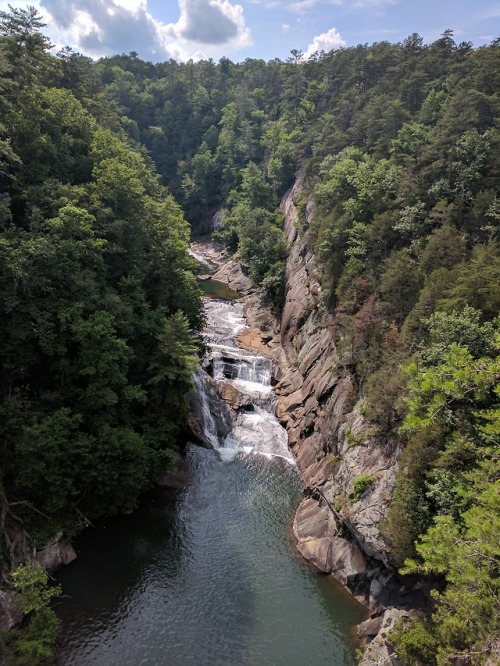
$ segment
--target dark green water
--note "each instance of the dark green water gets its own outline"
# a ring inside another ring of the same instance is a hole
[[[225,300],[235,300],[240,298],[240,294],[225,283],[220,281],[209,278],[204,280],[199,280],[199,284],[204,293],[210,297]]]
[[[136,513],[108,521],[84,533],[78,545],[79,558],[58,575],[66,597],[56,607],[64,625],[58,657],[59,664],[89,665],[242,666],[339,666],[353,664],[353,646],[349,639],[350,627],[364,618],[364,611],[331,578],[313,571],[295,552],[289,524],[302,490],[295,468],[281,460],[251,454],[224,461],[217,452],[191,446],[188,455],[193,484],[175,497],[167,492],[151,494]]]

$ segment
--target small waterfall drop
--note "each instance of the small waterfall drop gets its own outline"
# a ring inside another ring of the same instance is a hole
[[[216,423],[210,407],[208,393],[206,389],[206,374],[200,367],[193,374],[193,380],[197,394],[199,397],[205,437],[214,449],[218,449],[220,445]]]

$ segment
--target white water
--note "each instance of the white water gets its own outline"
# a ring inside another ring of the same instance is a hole
[[[193,375],[193,379],[200,401],[204,426],[204,434],[214,449],[218,449],[220,445],[215,421],[210,408],[208,396],[206,390],[204,377],[206,373],[199,367]]]
[[[269,458],[278,457],[294,465],[294,460],[288,448],[287,434],[274,415],[276,399],[272,389],[272,362],[267,358],[254,352],[242,349],[236,346],[236,338],[245,329],[246,325],[241,304],[221,301],[207,300],[206,304],[207,326],[204,334],[208,350],[207,359],[213,379],[231,384],[245,396],[245,408],[239,412],[234,426],[227,436],[221,441],[217,433],[215,421],[211,413],[204,378],[207,374],[202,370],[197,372],[194,379],[201,403],[204,422],[204,432],[223,460],[231,460],[238,455],[261,455]]]

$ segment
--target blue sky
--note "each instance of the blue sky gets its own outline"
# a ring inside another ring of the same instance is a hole
[[[316,51],[384,40],[396,42],[417,31],[427,43],[433,41],[447,28],[454,29],[456,41],[472,41],[475,47],[487,43],[500,35],[500,0],[183,0],[32,0],[28,3],[9,0],[13,7],[25,7],[29,4],[37,7],[47,23],[46,32],[57,46],[68,45],[91,57],[135,51],[143,58],[157,62],[172,57],[179,60],[228,57],[237,62],[246,58],[287,59],[291,49],[301,49],[307,57]],[[0,0],[0,9],[8,11],[8,0]]]

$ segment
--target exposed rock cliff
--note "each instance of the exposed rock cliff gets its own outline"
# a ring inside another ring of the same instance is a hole
[[[355,376],[340,364],[335,342],[335,320],[321,308],[321,286],[316,273],[314,259],[299,228],[296,200],[302,189],[301,179],[281,202],[289,251],[286,274],[286,300],[281,319],[280,334],[281,352],[278,356],[280,381],[275,388],[279,396],[278,415],[288,431],[290,442],[303,478],[308,488],[294,519],[294,530],[300,552],[320,569],[330,573],[370,607],[373,613],[381,618],[377,630],[363,639],[371,644],[363,663],[375,663],[379,657],[386,659],[386,663],[398,663],[385,639],[388,629],[405,610],[423,602],[416,580],[403,579],[391,568],[387,556],[387,546],[380,531],[394,487],[399,444],[374,435],[362,412],[362,402]],[[306,210],[308,223],[315,212],[310,202]]]
[[[309,487],[322,491],[317,495],[320,513],[329,503],[336,530],[352,536],[352,545],[360,550],[364,557],[387,565],[386,546],[378,528],[384,516],[394,486],[396,447],[393,443],[374,438],[359,409],[360,399],[355,377],[340,365],[334,339],[334,321],[320,307],[321,288],[315,272],[313,256],[298,231],[295,198],[301,188],[300,180],[284,200],[282,207],[285,218],[285,231],[289,244],[286,299],[281,321],[281,344],[284,353],[280,360],[283,377],[276,387],[279,397],[278,415],[288,429],[291,443],[303,478]],[[340,581],[346,577],[340,569],[337,555],[334,563],[327,557],[320,568],[332,572]],[[301,550],[305,548],[307,537],[300,523],[301,508],[296,519],[296,532]],[[346,554],[346,568],[350,570],[352,557]],[[308,217],[314,211],[308,205]],[[374,606],[376,600],[366,599]],[[365,483],[356,483],[362,477]]]

